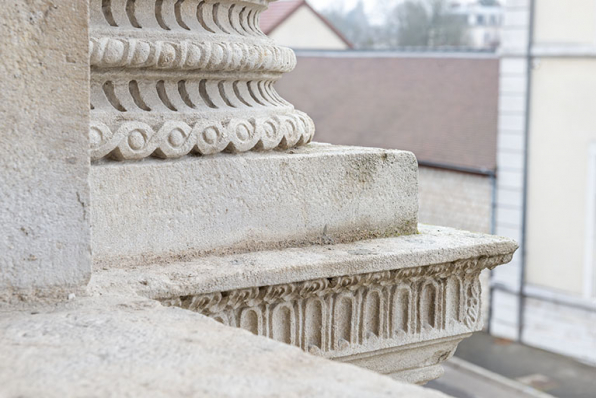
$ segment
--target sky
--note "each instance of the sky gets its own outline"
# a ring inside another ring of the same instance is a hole
[[[319,11],[327,9],[336,7],[340,8],[342,7],[347,10],[354,8],[358,2],[358,0],[308,0],[309,4]],[[363,2],[366,10],[368,14],[373,20],[381,17],[378,12],[377,7],[383,2],[388,2],[399,1],[397,0],[364,0]]]
[[[322,11],[326,9],[343,6],[346,10],[352,9],[357,4],[359,0],[308,0],[309,4],[319,11]],[[393,5],[401,0],[362,0],[366,10],[370,17],[372,22],[381,21],[383,18],[382,12],[379,6],[384,4],[387,5]],[[463,3],[468,2],[474,2],[477,0],[458,0]]]
[[[341,7],[342,5],[346,9],[352,9],[358,2],[358,0],[308,0],[309,4],[318,10],[322,10],[331,8],[336,7]],[[364,0],[363,2],[367,11],[367,12],[374,13],[375,8],[379,2],[379,0]],[[394,0],[392,1],[398,1]]]
[[[358,0],[307,0],[313,7],[323,9],[328,8],[339,4],[340,6],[343,2],[348,9],[353,8],[357,4]],[[367,8],[367,11],[373,11],[377,3],[379,3],[379,0],[364,0],[365,7]],[[458,0],[461,2],[472,2],[476,0]],[[388,0],[387,3],[396,2],[400,0]]]

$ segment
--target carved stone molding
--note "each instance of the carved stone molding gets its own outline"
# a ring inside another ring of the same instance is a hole
[[[292,71],[296,64],[296,58],[294,53],[291,49],[268,44],[250,44],[240,41],[236,42],[216,41],[204,42],[188,40],[176,41],[157,40],[153,41],[124,37],[91,37],[90,42],[90,65],[99,68],[152,68],[164,70],[168,69],[236,72],[248,72],[253,71],[276,73],[284,73]]]
[[[207,315],[227,325],[246,329],[255,334],[272,338],[329,358],[340,358],[408,346],[414,344],[462,336],[481,329],[479,276],[481,271],[510,261],[511,255],[481,257],[442,264],[357,275],[320,279],[280,285],[259,287],[191,296],[165,298],[160,300],[164,305],[181,307]],[[444,356],[452,355],[450,350]]]
[[[242,328],[257,335],[278,340],[323,357],[356,365],[412,383],[422,383],[441,376],[443,372],[441,364],[453,354],[459,342],[482,328],[482,312],[480,276],[482,271],[509,262],[518,246],[510,239],[424,225],[418,225],[418,234],[358,241],[353,243],[288,248],[222,255],[206,256],[196,260],[143,263],[132,266],[101,266],[94,278],[95,289],[102,291],[130,289],[139,295],[159,301],[165,306],[174,306],[199,313],[232,327]],[[98,166],[97,169],[123,168]]]
[[[90,47],[91,79],[91,112],[90,135],[92,159],[140,160],[147,157],[176,158],[190,154],[206,155],[224,151],[239,152],[299,146],[312,141],[315,125],[307,115],[296,110],[275,91],[273,85],[282,75],[295,67],[296,59],[292,50],[276,45],[259,30],[259,15],[268,6],[269,0],[89,0],[91,12]]]

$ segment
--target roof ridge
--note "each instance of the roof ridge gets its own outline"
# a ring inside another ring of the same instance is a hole
[[[309,2],[305,0],[284,0],[269,4],[269,9],[261,14],[261,29],[266,35],[270,34],[299,9],[303,6],[305,6],[343,41],[350,49],[354,48],[353,44],[346,38],[344,34],[340,31],[326,18],[309,4]],[[279,8],[282,12],[276,14]]]

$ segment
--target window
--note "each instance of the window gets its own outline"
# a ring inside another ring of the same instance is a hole
[[[484,25],[485,23],[485,19],[484,15],[477,15],[476,21],[478,25]]]

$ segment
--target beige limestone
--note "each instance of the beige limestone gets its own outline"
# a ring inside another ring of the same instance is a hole
[[[50,1],[36,0],[27,1],[5,0],[0,8],[0,145],[3,151],[0,160],[0,300],[33,295],[46,295],[63,296],[87,282],[91,273],[89,226],[89,192],[87,178],[89,167],[87,132],[88,128],[89,90],[87,23],[88,14],[86,2],[77,0]]]
[[[265,248],[352,241],[357,239],[415,233],[417,224],[417,166],[415,157],[410,152],[311,144],[288,152],[274,152],[214,155],[209,157],[180,159],[176,161],[148,160],[136,163],[109,162],[92,166],[90,179],[93,204],[92,219],[94,260],[100,265],[119,266],[134,264],[145,264],[158,258],[163,262],[210,252],[251,251]]]
[[[455,262],[459,260],[482,257],[494,257],[516,251],[517,245],[512,239],[434,226],[419,225],[419,233],[414,235],[361,241],[348,244],[324,245],[236,254],[225,256],[208,256],[193,260],[174,262],[166,264],[160,262],[139,266],[118,269],[106,267],[96,269],[89,288],[129,295],[139,295],[155,299],[165,298],[169,295],[180,296],[248,288],[256,286],[265,286],[350,275],[379,272]]]
[[[120,0],[89,0],[91,12],[90,62],[91,66],[91,159],[96,160],[107,157],[120,160],[138,160],[152,156],[162,158],[178,158],[191,153],[206,155],[223,151],[240,152],[299,146],[310,142],[314,134],[314,125],[311,119],[279,96],[273,86],[283,73],[291,71],[297,62],[293,51],[277,45],[260,31],[259,14],[268,7],[269,0],[218,0],[210,1],[188,0],[146,0],[139,2]]]
[[[295,348],[214,323],[201,314],[307,350],[320,356],[351,363],[418,384],[441,374],[440,363],[451,356],[458,342],[480,327],[479,271],[508,261],[517,245],[508,240],[425,226],[417,235],[417,164],[412,153],[308,144],[314,133],[312,121],[278,96],[271,85],[295,65],[292,51],[276,46],[258,30],[258,16],[269,1],[129,0],[90,0],[91,38],[86,37],[87,7],[79,2],[30,1],[12,2],[2,10],[2,48],[12,50],[2,59],[2,113],[8,153],[2,160],[2,199],[8,203],[0,218],[8,233],[0,243],[8,254],[1,262],[1,294],[43,292],[68,297],[69,302],[32,307],[22,303],[0,314],[0,395],[17,396],[404,396],[439,396],[348,365],[313,357]],[[71,293],[90,276],[88,213],[88,147],[94,163],[90,173],[94,257],[100,269],[83,300]],[[221,153],[298,147],[284,152],[225,154]],[[92,102],[89,106],[87,49],[90,53]]]
[[[380,375],[346,364],[333,363],[304,353],[295,348],[236,329],[228,328],[198,314],[179,309],[162,307],[154,301],[140,298],[108,297],[75,299],[69,303],[0,314],[0,345],[3,359],[0,363],[0,395],[4,397],[88,397],[359,397],[442,398],[443,394],[415,386],[402,384]]]

